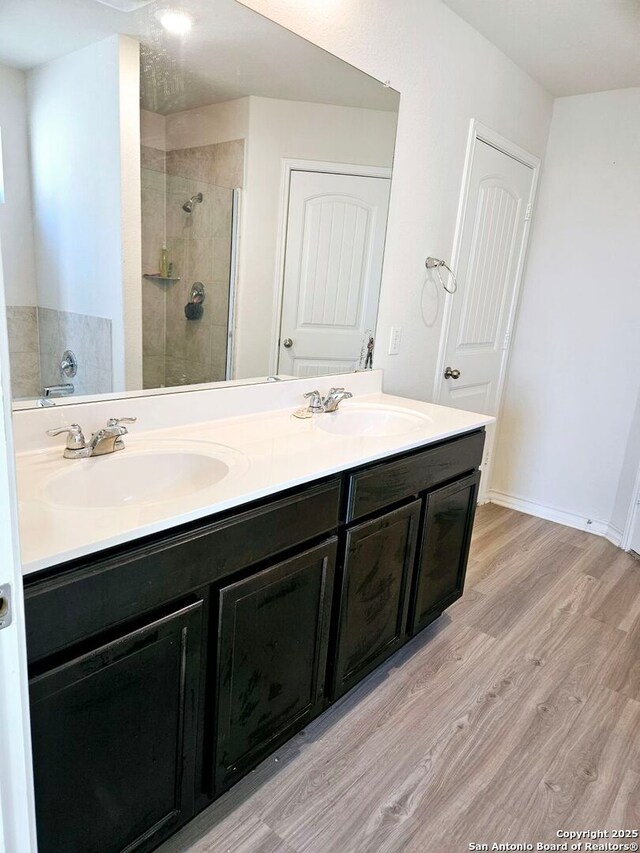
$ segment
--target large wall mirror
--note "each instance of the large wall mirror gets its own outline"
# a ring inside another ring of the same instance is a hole
[[[0,7],[0,130],[1,138],[0,227],[13,397],[26,406],[85,396],[229,381],[256,381],[348,371],[371,366],[384,246],[399,96],[394,90],[232,0],[182,0],[174,7],[152,0],[4,0]]]

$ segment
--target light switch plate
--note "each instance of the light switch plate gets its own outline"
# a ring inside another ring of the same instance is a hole
[[[388,353],[390,355],[398,355],[400,348],[402,331],[400,327],[392,327],[391,329],[389,342]]]

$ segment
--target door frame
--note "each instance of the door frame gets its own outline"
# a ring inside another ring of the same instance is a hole
[[[9,358],[1,251],[0,247],[0,382],[0,528],[3,532],[0,538],[0,586],[9,590],[11,620],[0,632],[0,850],[9,853],[34,853],[37,849],[32,766],[22,569],[20,560],[14,449],[13,445]]]
[[[630,504],[620,546],[625,551],[631,551],[631,540],[636,524],[640,524],[640,467],[636,476]]]
[[[483,142],[532,169],[532,181],[528,204],[528,217],[525,221],[524,232],[516,269],[515,288],[509,309],[504,351],[500,373],[498,378],[496,419],[499,419],[502,407],[505,383],[519,301],[541,164],[540,159],[473,117],[470,121],[451,257],[451,266],[454,271],[458,265],[466,219],[471,177],[477,141]],[[443,374],[445,367],[446,351],[449,340],[454,295],[446,292],[432,395],[434,402],[441,403],[443,392]],[[490,452],[485,445],[484,472],[479,489],[479,503],[485,503],[489,484],[495,441],[495,436]]]
[[[281,164],[280,196],[276,248],[276,274],[274,288],[273,316],[269,373],[275,375],[278,370],[279,351],[284,291],[284,279],[286,248],[286,238],[288,222],[291,173],[295,171],[302,171],[318,173],[338,174],[359,177],[386,178],[390,180],[392,176],[392,168],[334,162],[283,158]]]

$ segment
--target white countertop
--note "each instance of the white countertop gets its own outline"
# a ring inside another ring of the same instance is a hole
[[[133,426],[125,439],[125,451],[86,460],[63,460],[60,446],[17,453],[17,467],[23,571],[27,574],[153,534],[326,476],[485,426],[495,420],[491,417],[374,392],[343,402],[337,415],[319,415],[310,419],[293,418],[292,407],[168,428],[139,431]],[[218,483],[172,500],[164,500],[162,494],[142,504],[98,507],[63,507],[46,496],[47,485],[75,466],[104,466],[125,464],[126,454],[156,449],[215,450],[217,445],[230,463],[231,473]],[[395,436],[349,436],[332,434],[319,427],[319,418],[340,417],[340,411],[371,405],[391,406],[423,416],[414,430]]]

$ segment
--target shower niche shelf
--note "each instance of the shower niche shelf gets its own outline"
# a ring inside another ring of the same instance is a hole
[[[146,273],[148,274],[143,274],[143,278],[149,280],[156,281],[169,284],[172,284],[180,281],[180,277],[165,277],[158,274],[154,274]]]

